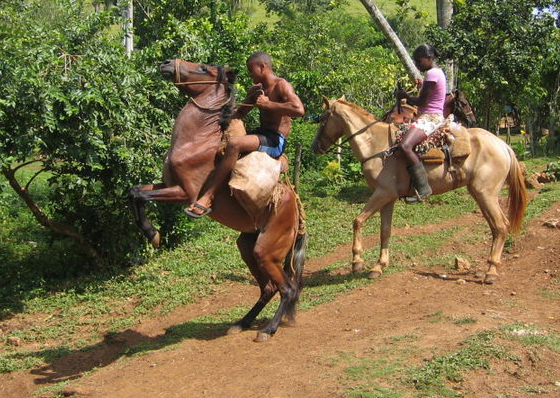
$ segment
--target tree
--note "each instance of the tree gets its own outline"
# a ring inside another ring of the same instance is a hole
[[[435,46],[443,51],[445,57],[455,59],[461,72],[468,80],[474,91],[482,94],[481,105],[485,128],[489,128],[492,118],[492,107],[501,108],[505,104],[517,104],[520,93],[527,90],[540,91],[537,87],[526,85],[537,81],[530,77],[539,71],[542,65],[545,51],[550,42],[554,28],[554,18],[550,15],[534,13],[535,9],[552,4],[552,1],[526,0],[491,1],[477,0],[456,1],[456,9],[451,23],[447,29],[433,27],[430,32],[430,40]],[[538,98],[528,94],[525,99]],[[531,112],[525,112],[527,117]]]
[[[159,173],[168,138],[160,132],[170,131],[172,119],[164,109],[171,107],[172,90],[157,75],[157,68],[139,66],[125,56],[119,38],[107,34],[116,21],[110,12],[85,14],[82,3],[73,1],[49,2],[45,1],[24,3],[10,0],[0,7],[0,73],[3,91],[0,101],[0,170],[15,191],[27,205],[39,223],[50,230],[60,239],[71,238],[88,257],[98,263],[108,259],[119,260],[134,257],[142,248],[140,237],[136,235],[125,196],[128,188],[136,181],[153,180]],[[33,179],[40,173],[46,173],[50,186],[48,196],[40,205],[33,193]],[[31,163],[37,164],[37,174],[28,181],[22,181],[17,171]],[[49,19],[39,20],[36,15],[43,15],[46,6]]]
[[[176,88],[160,77],[158,65],[167,58],[182,57],[196,61],[244,66],[253,36],[244,16],[228,17],[224,8],[213,23],[208,7],[182,20],[166,14],[171,8],[181,14],[188,0],[176,7],[170,2],[143,2],[146,19],[137,24],[138,49],[129,59],[123,50],[119,33],[111,34],[120,17],[116,13],[85,11],[86,1],[66,0],[30,0],[22,5],[20,0],[8,0],[0,4],[0,73],[3,91],[0,100],[0,170],[40,223],[60,239],[72,239],[89,258],[99,263],[132,261],[146,249],[145,242],[134,224],[126,196],[129,189],[135,184],[160,180],[162,163],[168,147],[174,118],[186,101]],[[171,211],[156,206],[150,210],[160,227],[174,235],[187,229],[188,221],[176,207]],[[38,174],[47,175],[50,186],[47,197],[39,203],[33,191],[33,180],[22,181],[19,171],[32,162],[38,166]]]
[[[421,75],[407,51],[400,40],[391,27],[380,10],[372,0],[360,0],[366,9],[385,35],[391,44],[395,49],[405,68],[412,80],[421,78]]]

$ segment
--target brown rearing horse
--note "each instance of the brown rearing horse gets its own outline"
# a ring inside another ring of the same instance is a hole
[[[364,261],[361,257],[363,250],[361,233],[364,222],[373,214],[379,210],[381,219],[380,238],[380,257],[370,273],[370,277],[378,277],[389,262],[389,243],[394,203],[398,198],[412,194],[409,176],[406,169],[406,164],[398,150],[395,155],[385,156],[392,143],[389,124],[379,120],[359,106],[341,99],[335,100],[324,99],[325,106],[320,125],[312,145],[313,152],[322,154],[342,136],[349,142],[354,154],[361,163],[364,176],[373,193],[362,211],[354,220],[353,225],[354,233],[352,271],[362,271]],[[455,173],[449,173],[449,167],[445,162],[439,165],[425,165],[430,185],[436,195],[465,185],[470,194],[476,201],[492,232],[492,242],[490,254],[487,261],[489,265],[485,278],[485,283],[493,283],[498,277],[497,267],[501,265],[501,256],[508,228],[513,232],[519,231],[527,202],[527,195],[521,169],[512,149],[500,139],[482,128],[467,129],[472,153],[462,162],[454,165]],[[499,205],[499,192],[506,181],[509,187],[507,218]]]
[[[159,67],[163,77],[174,82],[178,88],[191,97],[191,101],[183,108],[176,119],[171,139],[171,145],[165,160],[163,170],[163,183],[136,186],[131,189],[130,196],[137,224],[154,247],[159,247],[160,235],[146,215],[145,204],[149,201],[180,203],[186,206],[194,203],[204,189],[206,181],[216,167],[216,159],[223,132],[229,122],[234,101],[232,86],[236,73],[227,67],[198,64],[176,59],[166,61]],[[261,225],[256,227],[254,221],[231,195],[227,184],[216,193],[209,217],[241,233],[237,241],[241,256],[260,286],[260,297],[250,311],[230,328],[229,333],[249,328],[257,316],[275,294],[279,291],[281,298],[279,306],[273,318],[257,335],[255,341],[264,341],[274,334],[284,316],[290,322],[294,322],[295,308],[301,289],[307,234],[298,234],[299,212],[296,195],[290,187],[285,186],[275,207],[269,211]]]

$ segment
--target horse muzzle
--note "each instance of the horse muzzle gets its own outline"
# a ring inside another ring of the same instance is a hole
[[[175,60],[165,60],[160,66],[160,72],[162,76],[166,79],[171,80],[175,77]]]
[[[312,141],[311,148],[314,154],[318,155],[322,155],[326,153],[326,151],[323,147],[320,141],[316,138],[313,142]]]

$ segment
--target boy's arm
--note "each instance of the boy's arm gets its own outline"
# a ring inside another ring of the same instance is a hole
[[[255,98],[259,93],[259,91],[262,92],[262,85],[256,84],[251,87],[242,103],[243,105],[237,107],[232,117],[232,118],[237,119],[242,119],[256,106],[255,102]]]
[[[256,106],[264,110],[275,112],[282,116],[299,117],[305,115],[305,109],[299,97],[295,93],[292,86],[286,80],[282,80],[278,83],[278,87],[282,102],[274,102],[264,95],[259,96],[256,102]]]

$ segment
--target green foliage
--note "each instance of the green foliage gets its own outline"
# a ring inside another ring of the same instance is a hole
[[[0,108],[0,160],[3,171],[13,169],[22,162],[33,159],[39,162],[41,171],[48,171],[50,188],[44,210],[53,219],[74,226],[105,256],[120,258],[130,255],[140,246],[127,206],[126,194],[133,182],[151,181],[159,175],[168,140],[162,131],[171,130],[171,117],[163,108],[171,103],[164,97],[171,92],[156,75],[155,67],[145,68],[126,58],[119,42],[107,35],[107,31],[115,21],[109,13],[87,14],[82,13],[82,2],[64,1],[48,3],[65,23],[48,27],[35,24],[35,9],[19,10],[4,8],[2,16],[3,36],[0,69],[3,79],[4,96]],[[12,32],[7,28],[18,25],[22,32]],[[40,9],[45,2],[35,4]]]
[[[378,114],[384,112],[392,100],[392,92],[397,80],[406,75],[393,51],[386,47],[385,39],[369,18],[351,16],[339,10],[316,14],[295,14],[293,18],[284,20],[263,38],[266,44],[262,48],[271,54],[277,73],[291,82],[304,104],[308,113],[315,115],[320,113],[322,105],[321,95],[337,98],[344,94],[348,100],[355,102]]]
[[[474,99],[473,104],[484,110],[491,109],[495,112],[500,112],[504,105],[512,104],[532,120],[530,113],[544,102],[551,87],[543,84],[540,78],[541,71],[547,68],[549,49],[557,45],[553,35],[557,34],[554,17],[550,14],[534,12],[539,8],[555,4],[553,0],[547,1],[537,0],[529,1],[523,0],[501,1],[470,0],[463,2],[457,2],[450,27],[446,30],[433,25],[429,33],[429,41],[443,52],[444,58],[453,58],[461,70],[460,77],[462,83],[468,79],[469,98]],[[484,122],[489,123],[494,120],[491,116]],[[479,116],[484,116],[485,112],[478,112]]]
[[[324,12],[329,9],[337,8],[346,3],[346,0],[312,0],[314,1],[306,0],[259,0],[266,8],[267,13],[275,13],[283,16],[292,17],[298,12],[309,14]]]
[[[560,160],[557,161],[553,162],[552,162],[548,164],[544,172],[552,181],[560,181]]]
[[[149,42],[130,59],[125,57],[120,38],[111,36],[110,32],[118,19],[110,12],[84,13],[84,2],[67,0],[39,1],[31,0],[27,8],[18,7],[19,2],[3,3],[0,9],[0,36],[2,40],[0,67],[3,85],[3,95],[0,101],[0,168],[9,172],[28,160],[38,160],[39,172],[48,171],[48,191],[42,205],[47,217],[76,228],[108,262],[135,261],[146,247],[133,222],[126,195],[132,185],[160,180],[163,159],[168,148],[174,115],[185,101],[174,88],[159,76],[158,66],[162,59],[184,55],[195,61],[232,62],[240,67],[244,64],[252,37],[246,30],[246,18],[229,18],[225,15],[212,15],[204,9],[194,19],[161,18],[161,24],[145,31],[144,36]],[[178,207],[152,210],[156,222],[166,234],[166,243],[176,243],[193,230],[188,221],[177,221],[181,214]],[[168,6],[180,14],[190,6],[185,3],[179,8],[159,2],[149,15],[157,21],[160,12],[169,12]],[[48,17],[38,23],[35,17],[37,13]]]

